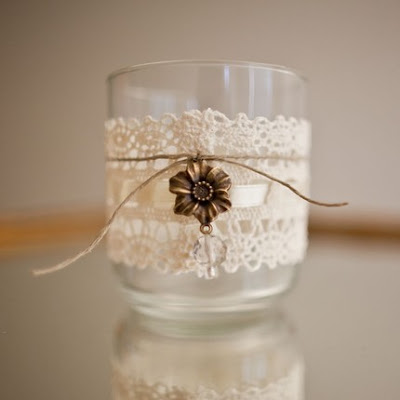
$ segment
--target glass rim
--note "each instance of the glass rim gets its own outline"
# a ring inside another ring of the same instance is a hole
[[[221,66],[223,65],[235,67],[248,67],[275,71],[292,75],[306,83],[308,80],[302,73],[295,69],[280,65],[267,63],[247,61],[228,60],[220,59],[183,59],[179,60],[161,61],[145,63],[123,67],[116,69],[109,74],[108,75],[106,81],[109,82],[113,79],[124,74],[150,68],[155,67],[159,67],[175,65],[188,65]]]

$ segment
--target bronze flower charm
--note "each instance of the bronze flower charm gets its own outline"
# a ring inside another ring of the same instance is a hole
[[[221,168],[209,166],[205,160],[188,160],[186,171],[182,171],[170,178],[169,185],[169,191],[177,195],[174,208],[174,213],[189,216],[194,215],[202,225],[208,225],[217,218],[218,214],[228,211],[231,207],[231,203],[228,192],[231,186],[231,181],[229,176]]]

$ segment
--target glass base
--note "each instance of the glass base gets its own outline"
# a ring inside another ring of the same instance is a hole
[[[218,278],[211,280],[199,278],[194,273],[189,273],[177,275],[163,274],[154,269],[148,269],[142,270],[120,264],[115,264],[114,269],[121,281],[123,294],[129,305],[139,312],[159,318],[187,319],[220,318],[223,314],[259,312],[271,306],[279,297],[290,289],[297,274],[298,266],[280,266],[274,269],[263,268],[253,272],[241,269],[234,273],[227,273],[221,270]]]

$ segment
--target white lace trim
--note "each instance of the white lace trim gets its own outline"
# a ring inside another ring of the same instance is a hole
[[[149,116],[142,119],[113,119],[106,122],[105,144],[107,157],[145,157],[161,153],[195,153],[199,151],[204,154],[233,155],[250,154],[274,157],[267,160],[248,160],[243,162],[288,182],[304,193],[308,194],[309,182],[309,167],[307,159],[310,148],[310,125],[308,121],[279,116],[271,122],[263,116],[250,120],[243,112],[231,120],[220,112],[208,109],[204,111],[195,110],[183,113],[180,117],[165,113],[158,121]],[[219,217],[214,224],[214,233],[224,240],[228,248],[227,259],[222,266],[227,272],[235,272],[240,266],[252,271],[263,267],[274,268],[280,265],[296,264],[302,261],[307,247],[307,232],[308,204],[283,187],[268,181],[245,169],[221,163],[221,167],[230,175],[234,185],[267,184],[266,194],[262,204],[250,207],[237,207]],[[154,267],[165,273],[200,272],[192,254],[193,244],[200,235],[198,222],[193,218],[175,215],[172,209],[149,201],[157,190],[155,183],[145,189],[123,209],[111,228],[108,237],[108,254],[112,261],[142,268]],[[107,162],[107,203],[109,214],[114,210],[126,194],[154,173],[167,165],[169,161],[159,160],[142,162]],[[159,180],[167,180],[178,171],[171,171]],[[298,160],[286,160],[292,157]]]
[[[303,400],[303,377],[304,373],[301,365],[296,365],[289,371],[287,375],[275,381],[264,384],[239,383],[236,387],[227,388],[221,391],[211,388],[203,386],[199,386],[196,390],[191,390],[183,387],[173,386],[161,382],[153,383],[148,383],[141,379],[136,379],[124,374],[116,367],[113,368],[113,396],[114,400]]]

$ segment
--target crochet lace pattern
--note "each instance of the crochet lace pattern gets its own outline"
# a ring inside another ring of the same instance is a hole
[[[148,116],[141,119],[131,118],[117,118],[106,121],[105,146],[107,158],[130,158],[147,157],[162,153],[167,154],[194,153],[239,156],[244,154],[269,157],[262,159],[244,159],[243,163],[271,174],[289,183],[306,195],[309,190],[309,177],[310,125],[307,120],[277,116],[273,121],[261,116],[251,120],[245,113],[239,113],[232,120],[219,111],[208,109],[188,111],[179,116],[165,112],[158,120]],[[261,267],[274,268],[280,265],[291,265],[301,262],[304,257],[307,245],[308,203],[298,198],[286,188],[262,178],[252,172],[236,166],[224,164],[223,169],[229,174],[234,185],[254,185],[267,188],[261,204],[243,204],[222,215],[213,223],[215,235],[223,239],[228,248],[226,261],[220,266],[227,272],[232,273],[243,267],[253,272]],[[107,250],[109,258],[114,262],[143,269],[151,267],[165,273],[177,274],[194,271],[201,275],[192,253],[194,243],[200,235],[198,222],[193,218],[173,214],[173,196],[167,201],[159,201],[160,186],[168,192],[168,179],[177,172],[171,171],[147,188],[123,208],[109,231]],[[107,208],[109,215],[130,191],[156,172],[169,164],[170,160],[146,161],[111,161],[107,163]]]

